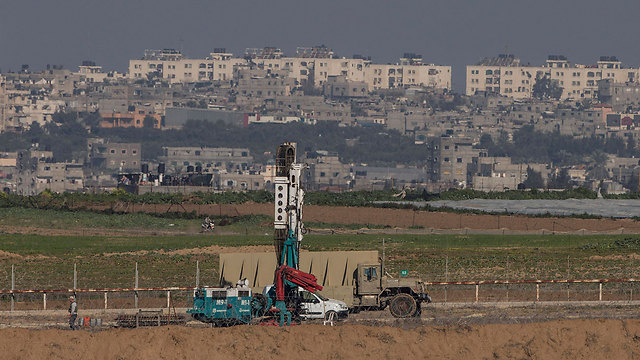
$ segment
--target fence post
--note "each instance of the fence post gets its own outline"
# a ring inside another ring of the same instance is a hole
[[[43,293],[43,310],[47,310],[47,300],[46,293]]]
[[[509,274],[509,257],[507,253],[506,260],[506,274],[507,278],[506,289],[506,301],[509,302],[509,284],[508,280]]]
[[[567,258],[567,301],[571,300],[570,299],[570,284],[568,280],[570,279],[570,255],[568,255]]]
[[[539,301],[540,289],[540,285],[538,282],[536,285],[536,301]]]
[[[134,292],[135,297],[134,300],[134,306],[137,310],[138,306],[138,291],[137,291],[139,283],[138,268],[138,262],[136,262],[135,265],[135,277],[134,288],[136,289]]]
[[[602,301],[602,282],[600,282],[599,285],[599,301]]]
[[[106,311],[108,304],[108,297],[107,292],[104,292],[104,308]]]
[[[77,288],[77,263],[74,263],[73,280],[73,284],[74,294],[75,296],[75,291]]]
[[[196,263],[196,288],[198,288],[199,287],[200,275],[199,260],[197,260]]]
[[[479,284],[476,284],[475,287],[475,302],[478,303],[479,299]]]
[[[170,307],[171,292],[168,289],[167,293],[166,298],[167,296],[167,309],[171,308]]]
[[[445,282],[448,282],[448,256],[447,254],[445,261]],[[444,297],[444,301],[446,304],[447,300],[447,291],[448,285],[445,285]]]
[[[13,292],[14,289],[15,291],[15,267],[12,263],[11,270],[11,291],[12,289],[11,298],[11,311],[14,311],[15,295]]]

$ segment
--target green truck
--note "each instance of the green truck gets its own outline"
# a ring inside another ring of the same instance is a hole
[[[392,278],[387,274],[383,274],[383,268],[381,264],[358,264],[357,268],[354,274],[355,285],[353,291],[353,296],[352,311],[358,312],[360,310],[383,310],[388,307],[392,315],[397,318],[405,318],[420,315],[422,302],[430,303],[431,299],[426,290],[424,283],[418,279],[414,278]]]

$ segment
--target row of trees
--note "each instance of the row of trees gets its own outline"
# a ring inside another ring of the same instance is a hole
[[[105,137],[113,141],[142,143],[142,156],[144,160],[152,160],[161,155],[162,146],[248,147],[257,161],[270,160],[275,145],[287,141],[297,141],[300,150],[307,152],[322,150],[339,153],[342,162],[365,163],[372,165],[393,165],[397,164],[424,165],[427,152],[424,145],[416,145],[411,138],[402,135],[397,131],[374,127],[341,127],[334,123],[322,122],[314,126],[300,123],[251,125],[245,128],[220,122],[188,121],[182,130],[160,130],[152,128],[156,120],[150,117],[144,121],[145,129],[119,128],[108,129],[98,127],[99,114],[81,114],[82,121],[78,121],[77,113],[59,113],[54,115],[53,121],[41,127],[35,122],[29,130],[21,134],[6,133],[0,135],[0,151],[15,151],[29,148],[32,143],[39,143],[41,148],[52,150],[56,159],[62,161],[81,157],[81,153],[86,150],[86,138],[91,137]],[[603,165],[609,153],[624,157],[640,157],[640,153],[633,138],[610,137],[605,139],[597,137],[577,138],[555,132],[545,133],[535,130],[533,126],[527,125],[513,133],[512,140],[505,131],[495,140],[488,134],[483,134],[477,147],[487,149],[490,156],[510,156],[515,163],[545,163],[560,167],[581,164]]]
[[[29,130],[21,134],[0,134],[0,151],[16,151],[29,148],[33,143],[39,143],[41,149],[49,149],[54,152],[56,160],[62,161],[80,157],[80,153],[86,150],[86,139],[90,137],[103,137],[118,142],[142,142],[142,159],[153,160],[162,154],[162,146],[196,146],[248,148],[258,161],[269,160],[277,145],[286,141],[297,142],[300,150],[307,152],[322,150],[339,153],[342,162],[367,163],[371,165],[394,165],[398,163],[412,165],[420,165],[424,162],[426,151],[423,145],[416,145],[410,137],[402,136],[399,132],[378,127],[342,127],[335,123],[323,122],[316,125],[308,125],[300,123],[250,125],[246,128],[235,126],[221,122],[188,121],[181,130],[160,130],[152,128],[155,120],[150,117],[144,120],[144,128],[98,128],[99,115],[82,113],[79,120],[76,113],[59,113],[54,115],[53,120],[42,128],[35,122]]]
[[[614,136],[605,139],[597,137],[575,138],[568,135],[563,135],[557,132],[545,133],[535,130],[533,126],[527,125],[514,132],[512,141],[505,131],[494,141],[490,135],[483,134],[477,147],[487,149],[490,156],[510,156],[514,162],[523,163],[548,163],[558,166],[565,166],[589,163],[596,165],[605,163],[608,153],[624,157],[639,157],[640,153],[633,138],[626,139]]]

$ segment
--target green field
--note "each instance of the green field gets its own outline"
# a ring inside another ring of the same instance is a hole
[[[177,251],[181,249],[198,249],[214,245],[228,247],[267,245],[261,250],[270,249],[273,243],[270,218],[266,216],[227,217],[214,219],[218,225],[215,233],[199,234],[201,218],[179,214],[113,214],[82,211],[69,211],[20,208],[3,208],[0,212],[0,289],[11,288],[11,265],[15,266],[16,288],[67,288],[72,286],[74,263],[78,269],[78,287],[133,287],[136,261],[139,269],[141,287],[194,286],[196,261],[200,263],[201,283],[216,286],[219,279],[217,251]],[[344,250],[378,250],[381,254],[383,237],[385,241],[387,271],[396,277],[402,269],[425,280],[438,281],[486,280],[621,278],[637,277],[640,272],[640,235],[481,235],[345,234],[319,235],[312,232],[304,238],[303,249],[313,251]],[[50,229],[52,235],[10,234],[5,228]],[[308,223],[309,228],[335,228],[334,224]],[[362,228],[367,225],[354,224],[340,227],[345,230]],[[78,230],[94,230],[90,236]]]
[[[303,245],[303,249],[314,251],[339,250],[381,250],[384,237],[388,272],[396,276],[403,269],[426,280],[442,281],[446,280],[544,279],[589,278],[617,278],[636,277],[640,269],[640,237],[618,235],[614,236],[520,235],[497,236],[481,235],[406,235],[359,234],[355,235],[306,235]],[[269,250],[273,242],[270,233],[258,235],[238,235],[124,236],[55,236],[12,234],[0,235],[0,250],[6,252],[0,259],[0,288],[9,288],[11,264],[16,268],[16,286],[20,288],[63,288],[71,286],[74,262],[78,268],[78,287],[128,287],[133,285],[135,263],[138,262],[141,287],[164,286],[189,286],[194,284],[196,261],[200,262],[202,282],[214,286],[218,278],[218,254],[174,254],[174,250],[200,248],[215,245],[228,247],[267,245]],[[133,253],[141,250],[149,253]]]
[[[142,230],[164,232],[182,232],[186,231],[199,232],[203,218],[199,217],[194,214],[181,212],[160,214],[132,213],[116,213],[88,211],[68,211],[13,207],[0,209],[0,235],[4,226],[34,227],[50,229],[96,229],[119,230]],[[262,215],[248,215],[240,217],[212,217],[216,224],[224,224],[223,229],[227,231],[240,233],[253,232],[262,232],[266,229],[270,231],[270,217]]]

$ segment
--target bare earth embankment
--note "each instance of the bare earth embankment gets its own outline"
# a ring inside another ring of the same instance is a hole
[[[318,325],[305,325],[286,328],[251,326],[240,326],[229,328],[198,328],[172,327],[141,329],[113,329],[99,332],[55,330],[0,329],[0,352],[5,359],[77,358],[82,357],[101,359],[194,359],[203,357],[217,359],[364,359],[558,359],[631,359],[640,357],[640,320],[568,320],[563,321],[522,324],[495,324],[480,326],[456,326],[448,327],[424,326],[408,330],[383,326],[346,325],[334,327]]]

